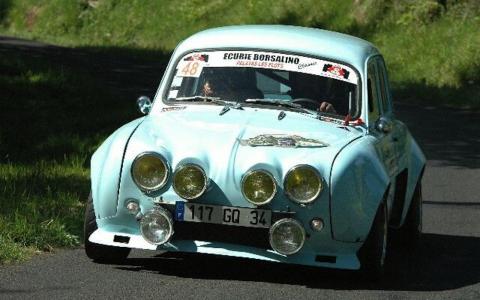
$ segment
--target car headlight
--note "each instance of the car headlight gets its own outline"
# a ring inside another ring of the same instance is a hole
[[[279,220],[272,225],[269,232],[269,239],[271,247],[276,251],[281,254],[286,255],[291,255],[297,253],[303,246],[305,241],[306,235],[305,231],[302,225],[297,220],[290,218],[285,218]]]
[[[307,165],[301,165],[293,168],[289,170],[285,178],[284,183],[284,189],[287,195],[291,200],[302,204],[309,203],[315,200],[323,189],[323,181],[320,175],[316,169],[311,166]]]
[[[163,244],[169,241],[172,236],[174,232],[173,227],[173,222],[172,217],[169,211],[161,207],[157,207],[147,212],[140,222],[140,227],[141,233],[145,240],[152,244],[159,245]]]
[[[200,166],[193,164],[187,164],[181,166],[174,172],[173,179],[173,187],[176,193],[181,197],[185,199],[190,200],[195,199],[201,196],[205,191],[207,187],[208,180],[206,175],[204,171]]]
[[[136,157],[132,165],[131,171],[132,177],[134,181],[141,190],[146,191],[155,191],[160,189],[166,184],[168,177],[168,166],[166,162],[163,157],[156,153],[150,152],[140,154]]]
[[[266,171],[262,170],[254,170],[249,172],[243,177],[242,182],[242,192],[246,200],[256,205],[262,205],[267,203],[271,201],[274,197],[277,189],[275,179],[271,174]]]

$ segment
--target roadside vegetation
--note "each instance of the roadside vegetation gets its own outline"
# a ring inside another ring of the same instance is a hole
[[[93,75],[89,65],[74,56],[70,56],[52,51],[31,53],[18,51],[13,48],[0,51],[0,95],[0,264],[22,260],[39,251],[50,251],[57,247],[68,247],[78,245],[81,238],[83,222],[84,204],[89,192],[89,159],[94,150],[108,134],[123,123],[136,117],[133,98],[127,94],[116,93],[107,84],[106,79]]]
[[[376,44],[384,54],[396,92],[396,100],[425,104],[480,108],[480,33],[480,2],[476,0],[407,0],[403,1],[377,0],[318,1],[314,0],[295,1],[289,0],[245,0],[241,1],[227,0],[150,1],[132,0],[75,0],[69,1],[3,0],[0,6],[0,32],[70,46],[114,46],[126,49],[146,49],[171,51],[179,41],[193,33],[206,28],[236,24],[290,24],[328,29],[347,33],[362,37]]]
[[[156,1],[126,0],[57,0],[47,1],[25,0],[0,0],[0,33],[70,47],[79,53],[87,53],[87,59],[64,57],[62,53],[49,54],[20,52],[11,48],[0,51],[0,206],[0,263],[22,260],[35,252],[78,245],[81,235],[84,202],[89,192],[89,159],[94,150],[108,134],[120,125],[136,117],[132,100],[143,92],[118,93],[118,86],[131,84],[126,73],[121,79],[102,74],[102,66],[92,64],[88,57],[97,55],[120,62],[133,57],[154,64],[165,61],[178,42],[193,33],[206,28],[237,24],[288,24],[335,30],[364,38],[374,43],[384,53],[394,89],[395,100],[426,105],[443,105],[480,110],[480,2],[476,0],[428,0],[420,1],[368,0],[334,1],[253,0],[247,1],[220,0]],[[162,68],[154,77],[148,75],[154,89],[161,76]],[[120,84],[111,85],[111,80],[123,80]]]

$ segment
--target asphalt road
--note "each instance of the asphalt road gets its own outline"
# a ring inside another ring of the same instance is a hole
[[[423,242],[415,253],[392,252],[385,280],[378,283],[369,282],[354,272],[336,271],[214,256],[138,251],[133,251],[124,265],[101,265],[89,261],[81,248],[72,250],[60,250],[55,253],[39,255],[24,264],[0,267],[0,299],[23,298],[112,298],[122,297],[182,299],[187,298],[298,299],[311,299],[315,298],[362,299],[388,298],[393,299],[415,298],[436,299],[480,299],[480,113],[431,107],[421,107],[396,103],[397,116],[407,124],[420,144],[428,159],[428,165],[423,180],[424,214]],[[0,50],[16,48],[37,54],[35,48],[48,53],[50,46],[0,37]],[[143,89],[151,92],[157,85]],[[68,56],[70,50],[64,49],[62,53]]]

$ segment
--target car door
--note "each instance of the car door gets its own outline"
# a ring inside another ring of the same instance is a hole
[[[405,147],[407,140],[407,128],[404,123],[396,119],[393,110],[393,105],[390,90],[387,72],[383,58],[380,55],[375,58],[379,84],[379,94],[381,101],[381,115],[390,121],[392,125],[391,135],[395,154],[395,158],[398,170],[395,175],[396,175],[404,169],[406,165],[406,151]]]
[[[381,83],[377,66],[377,60],[374,58],[369,61],[367,69],[367,82],[369,130],[370,135],[375,138],[375,149],[385,168],[390,178],[390,187],[389,194],[387,198],[387,205],[390,211],[392,207],[394,196],[395,178],[398,173],[398,167],[396,153],[394,144],[393,129],[394,125],[391,118],[391,109],[389,112],[386,104],[384,109],[383,100],[384,95],[382,93]]]

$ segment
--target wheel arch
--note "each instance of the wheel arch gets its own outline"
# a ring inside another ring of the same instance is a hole
[[[130,138],[135,130],[144,118],[139,118],[125,125],[118,129],[107,138],[93,154],[91,160],[91,195],[93,199],[93,205],[96,217],[98,219],[109,217],[115,215],[117,210],[118,194],[120,176],[123,163],[123,159],[126,147]]]
[[[363,242],[367,237],[379,206],[388,194],[390,187],[390,179],[382,163],[377,156],[370,137],[367,136],[348,146],[338,154],[332,165],[330,184],[331,188],[330,193],[330,206],[332,235],[333,239],[346,242]]]

